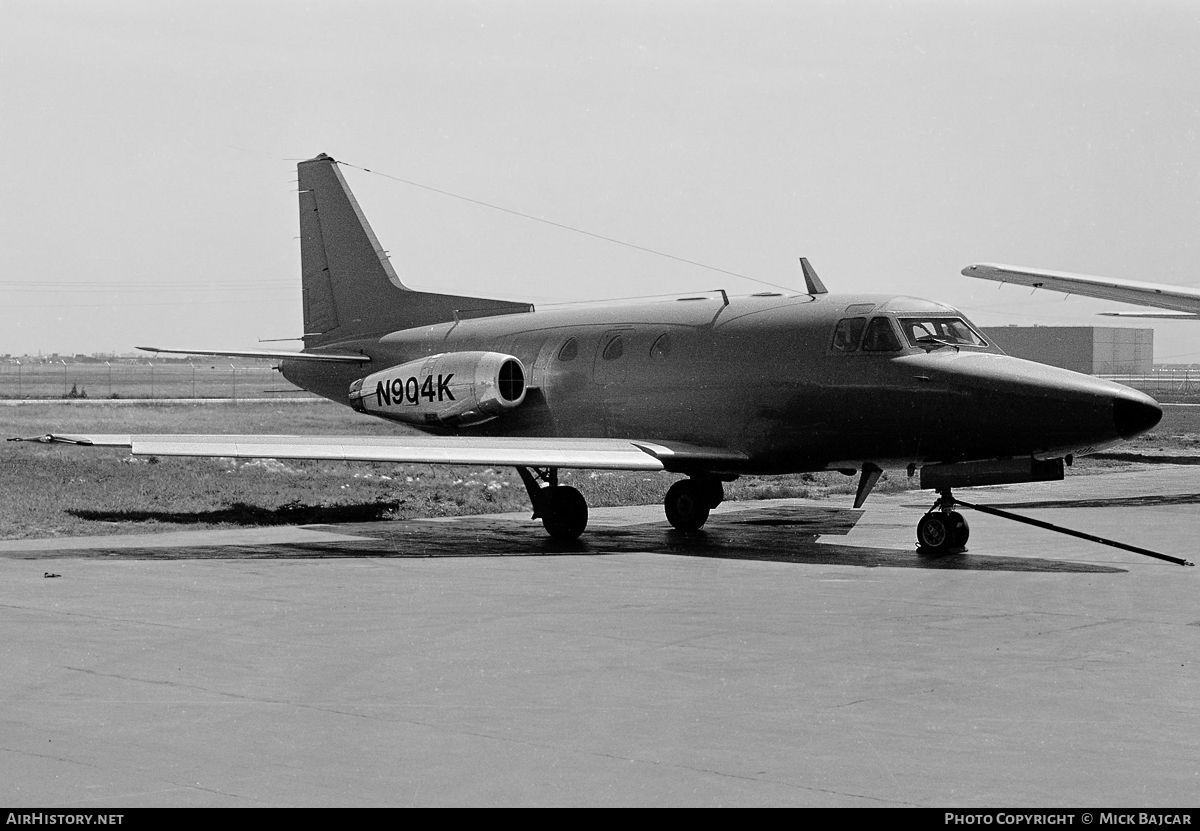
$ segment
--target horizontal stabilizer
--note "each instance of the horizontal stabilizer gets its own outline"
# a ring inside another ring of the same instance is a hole
[[[274,359],[319,362],[366,363],[371,360],[368,356],[361,354],[307,353],[288,351],[256,350],[221,350],[144,347],[140,346],[136,349],[149,352],[222,357],[242,357],[264,359]]]

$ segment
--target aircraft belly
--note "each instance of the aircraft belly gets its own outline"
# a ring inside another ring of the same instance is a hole
[[[926,458],[933,460],[977,459],[1052,453],[1065,453],[1084,445],[1115,440],[1112,400],[1103,398],[1083,399],[1064,407],[1061,397],[1032,394],[995,393],[976,390],[949,390],[942,392],[933,391],[926,398],[923,409],[923,429],[928,438],[922,449]],[[963,418],[963,413],[970,413],[970,419]]]
[[[907,396],[893,389],[866,387],[847,389],[814,385],[793,389],[782,405],[765,402],[744,420],[742,446],[768,472],[823,469],[833,462],[846,459],[872,460],[879,464],[915,458],[919,455],[922,435],[919,409],[912,407]]]

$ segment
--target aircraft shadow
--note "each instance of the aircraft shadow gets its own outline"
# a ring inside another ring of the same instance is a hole
[[[399,502],[368,502],[330,506],[299,504],[287,504],[274,509],[238,502],[221,509],[189,512],[141,510],[122,510],[110,511],[83,509],[69,509],[65,512],[83,520],[107,522],[157,522],[171,524],[227,524],[253,527],[351,523],[385,521],[389,512],[399,508]]]
[[[995,503],[988,503],[988,507],[994,507],[1003,509],[1034,508],[1092,508],[1115,507],[1150,507],[1200,504],[1200,492],[1191,494],[1173,494],[1096,498],[1087,498],[1071,500],[1051,500]]]
[[[1140,463],[1182,465],[1200,465],[1200,456],[1191,455],[1144,454],[1128,452],[1113,452],[1092,454],[1088,458],[1104,460]]]
[[[613,527],[596,524],[579,540],[565,544],[547,537],[539,523],[480,517],[398,521],[343,521],[307,525],[311,530],[337,533],[354,539],[280,544],[218,545],[154,549],[98,549],[51,556],[106,556],[163,559],[288,559],[366,557],[401,558],[443,558],[525,556],[613,556],[631,553],[798,564],[980,571],[1120,573],[1125,569],[1092,564],[1037,558],[971,554],[928,555],[911,548],[886,548],[839,544],[828,539],[848,534],[863,513],[859,510],[806,506],[771,507],[714,515],[703,530],[684,533],[659,522]]]

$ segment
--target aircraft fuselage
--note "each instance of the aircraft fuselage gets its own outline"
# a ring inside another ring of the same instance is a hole
[[[648,303],[598,303],[442,323],[326,344],[331,351],[361,351],[372,359],[367,368],[283,361],[282,373],[297,385],[349,406],[349,384],[374,370],[441,353],[487,350],[513,355],[524,364],[530,396],[520,407],[487,423],[456,430],[463,435],[492,435],[631,438],[679,442],[738,451],[748,459],[708,473],[774,473],[860,468],[867,462],[884,468],[1011,457],[1059,457],[1115,443],[1155,424],[1161,412],[1150,397],[1111,382],[1003,355],[994,345],[914,345],[903,338],[903,321],[916,317],[966,319],[951,307],[914,298],[871,295],[759,295],[728,298],[719,291]],[[899,336],[891,351],[839,350],[834,337],[841,320],[886,318]]]

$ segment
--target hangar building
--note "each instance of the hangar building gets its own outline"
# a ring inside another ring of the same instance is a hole
[[[1153,367],[1153,329],[1147,328],[1020,326],[982,328],[983,334],[1010,355],[1088,374],[1149,374]]]

